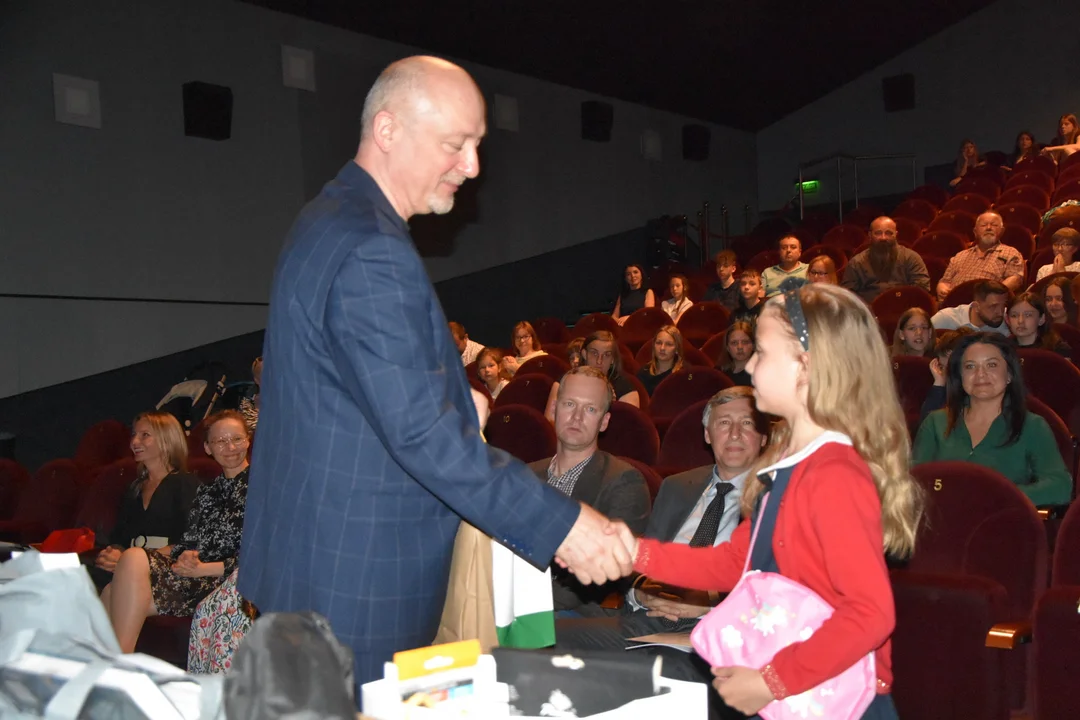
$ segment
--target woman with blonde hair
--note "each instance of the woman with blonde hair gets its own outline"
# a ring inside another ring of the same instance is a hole
[[[136,465],[136,478],[122,497],[115,524],[106,547],[98,554],[92,574],[97,585],[102,588],[108,583],[123,552],[132,546],[168,552],[171,544],[179,540],[186,526],[187,516],[199,485],[198,480],[187,472],[188,442],[178,420],[172,414],[158,411],[140,413],[133,421],[130,445]]]
[[[821,283],[802,286],[787,280],[778,295],[767,301],[756,326],[756,351],[749,365],[759,410],[783,418],[774,428],[769,446],[750,473],[741,498],[745,520],[726,544],[702,548],[623,536],[628,545],[635,545],[635,570],[658,582],[699,590],[729,592],[740,579],[747,559],[751,570],[777,572],[817,593],[834,609],[830,619],[805,640],[781,648],[765,667],[713,668],[715,687],[728,706],[752,716],[771,702],[805,693],[873,652],[877,677],[870,689],[874,697],[862,718],[897,718],[890,696],[892,678],[890,637],[895,627],[895,612],[885,555],[908,556],[913,552],[922,508],[922,492],[910,475],[907,428],[892,375],[891,360],[876,321],[866,304],[847,289]],[[751,524],[756,536],[751,552]]]
[[[933,358],[935,355],[934,348],[936,336],[929,313],[921,307],[912,307],[902,313],[896,325],[892,347],[892,356],[921,356]]]
[[[673,324],[661,327],[654,336],[652,344],[652,353],[650,361],[638,371],[637,377],[645,388],[650,397],[659,384],[672,373],[681,369],[684,361],[683,354],[683,340],[681,332]]]
[[[824,282],[830,284],[839,285],[839,281],[835,264],[832,258],[827,255],[819,255],[811,260],[807,269],[807,278],[810,283]]]

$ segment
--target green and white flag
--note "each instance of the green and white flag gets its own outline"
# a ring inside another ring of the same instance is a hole
[[[540,571],[497,542],[492,541],[492,576],[494,612],[497,635],[500,646],[527,649],[548,647],[555,644],[554,618],[551,570]]]

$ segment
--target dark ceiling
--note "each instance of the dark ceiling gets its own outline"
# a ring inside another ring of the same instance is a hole
[[[245,0],[253,4],[470,61],[745,130],[758,130],[785,116],[992,2],[988,0],[868,0],[861,2],[826,0],[816,3],[773,0],[591,0],[531,2],[515,0],[396,0],[380,3],[352,0]]]

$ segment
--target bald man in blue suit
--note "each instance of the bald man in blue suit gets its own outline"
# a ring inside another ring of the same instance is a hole
[[[462,517],[541,569],[555,560],[586,582],[606,582],[631,571],[626,529],[542,483],[522,464],[482,441],[466,378],[445,317],[405,223],[415,214],[450,212],[457,187],[479,173],[477,147],[486,130],[484,99],[470,76],[459,67],[434,57],[401,60],[384,70],[366,98],[358,153],[301,213],[289,235],[275,272],[265,344],[260,416],[251,473],[238,579],[240,592],[263,612],[315,610],[328,618],[337,636],[355,652],[357,685],[382,676],[382,665],[396,651],[429,644],[434,639],[445,595],[454,538]]]

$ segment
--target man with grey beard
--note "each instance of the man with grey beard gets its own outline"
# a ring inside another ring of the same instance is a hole
[[[870,244],[869,248],[851,258],[847,265],[841,285],[859,295],[867,304],[891,286],[918,286],[930,292],[929,274],[921,257],[914,251],[898,244],[896,223],[890,218],[883,215],[872,222],[868,233]]]

